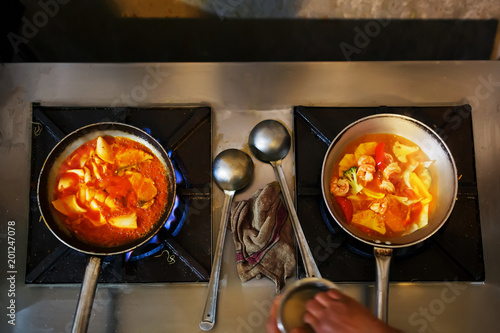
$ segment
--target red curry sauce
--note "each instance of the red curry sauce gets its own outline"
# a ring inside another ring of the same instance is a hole
[[[126,244],[142,237],[151,231],[164,211],[167,199],[167,180],[165,168],[160,160],[145,145],[127,138],[106,136],[94,139],[83,144],[64,160],[58,172],[56,179],[53,205],[70,231],[78,238],[84,242],[102,247],[112,247]],[[101,144],[100,154],[97,146]]]

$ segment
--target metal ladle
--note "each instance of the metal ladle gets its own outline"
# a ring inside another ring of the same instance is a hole
[[[279,122],[274,120],[264,120],[255,126],[252,130],[249,136],[249,144],[251,152],[260,160],[271,164],[277,173],[279,182],[284,196],[284,200],[291,217],[292,224],[305,268],[307,277],[321,277],[319,270],[315,262],[299,222],[287,184],[285,176],[282,167],[282,159],[287,156],[291,145],[291,138],[285,126]]]
[[[225,196],[216,246],[216,250],[208,287],[208,292],[202,318],[199,324],[200,328],[205,331],[212,329],[215,323],[216,306],[221,262],[228,219],[230,206],[236,191],[245,187],[253,179],[254,166],[251,158],[245,153],[236,149],[228,149],[218,154],[214,161],[213,168],[213,173],[215,180],[218,185],[224,192]]]

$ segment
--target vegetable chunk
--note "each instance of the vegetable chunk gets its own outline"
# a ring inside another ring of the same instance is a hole
[[[55,200],[52,203],[55,209],[64,214],[67,215],[77,214],[86,212],[86,210],[79,205],[76,200],[76,196],[74,195],[70,195],[63,198]]]
[[[339,177],[343,177],[343,174],[344,172],[352,167],[357,165],[357,160],[354,155],[355,154],[346,154],[339,163]]]
[[[377,142],[368,142],[364,143],[361,143],[356,149],[354,153],[355,160],[359,160],[360,157],[364,155],[373,155],[375,154],[375,150],[377,146]]]
[[[411,154],[415,152],[419,151],[420,148],[417,146],[410,147],[402,144],[398,141],[394,144],[393,149],[393,151],[398,160],[404,163],[408,163],[407,156],[407,155]]]
[[[351,192],[352,194],[356,194],[360,192],[363,188],[363,186],[358,183],[357,175],[356,175],[358,168],[356,167],[351,167],[350,169],[344,172],[344,176],[347,180],[349,183],[351,187]]]
[[[112,149],[109,145],[102,137],[98,137],[97,140],[96,152],[99,157],[104,161],[108,163],[113,164],[114,162],[114,157]]]
[[[153,157],[149,154],[141,150],[135,149],[128,149],[116,155],[116,159],[118,163],[119,168],[123,168],[139,164],[145,162],[145,161],[153,159]]]
[[[366,210],[353,214],[352,223],[357,224],[375,231],[381,234],[386,234],[386,229],[384,221],[382,219],[381,215],[376,213],[371,210]]]
[[[137,227],[137,217],[135,212],[129,215],[124,215],[116,217],[111,218],[109,219],[109,223],[114,226],[120,228],[132,229],[136,229]]]
[[[145,179],[144,179],[141,185],[137,194],[137,196],[140,201],[144,201],[146,202],[152,199],[156,196],[157,192],[157,188],[155,187],[153,182],[151,179],[147,178]]]

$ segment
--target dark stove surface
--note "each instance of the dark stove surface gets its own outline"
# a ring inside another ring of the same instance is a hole
[[[481,235],[475,167],[471,112],[468,105],[451,107],[375,107],[353,108],[317,107],[295,107],[294,113],[296,176],[298,216],[312,252],[323,277],[338,282],[363,282],[374,281],[376,277],[376,270],[372,247],[353,238],[340,228],[328,212],[321,193],[321,174],[322,162],[330,143],[342,129],[351,123],[366,116],[379,113],[393,113],[402,114],[419,120],[431,127],[445,140],[454,157],[458,169],[459,181],[458,197],[453,213],[441,229],[429,239],[414,246],[395,250],[390,270],[390,281],[484,281],[485,275]]]
[[[82,281],[88,256],[69,248],[54,237],[41,218],[37,203],[36,188],[39,174],[45,159],[51,150],[64,136],[81,127],[93,123],[110,121],[126,123],[141,128],[153,136],[165,149],[170,156],[176,170],[177,186],[177,198],[173,211],[164,226],[152,240],[129,253],[105,257],[99,277],[99,283],[123,283],[127,282],[150,283],[187,282],[208,281],[211,264],[211,191],[212,178],[211,147],[211,109],[207,107],[147,108],[119,107],[115,108],[83,107],[45,107],[33,105],[33,133],[32,138],[31,167],[30,223],[29,227],[26,283],[78,283]]]

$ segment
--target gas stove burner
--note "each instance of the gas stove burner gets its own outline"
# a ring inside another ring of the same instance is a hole
[[[158,235],[155,235],[150,241],[143,245],[125,254],[125,262],[131,261],[135,261],[140,260],[144,258],[158,254],[166,245],[160,241]]]
[[[347,248],[354,253],[361,256],[365,258],[374,258],[374,246],[370,245],[354,239],[350,239],[346,244]],[[421,249],[425,248],[429,241],[423,241],[419,243],[412,246],[397,248],[393,249],[393,258],[406,258],[418,253]]]
[[[186,203],[182,199],[182,202],[177,195],[176,195],[172,212],[165,223],[164,227],[171,235],[175,237],[179,232],[186,219],[187,209]]]
[[[164,225],[164,227],[171,235],[175,237],[180,231],[186,219],[189,207],[187,201],[180,198],[178,193],[175,198],[174,205],[171,213]],[[182,192],[182,189],[186,188],[186,177],[182,170],[185,170],[176,160],[172,158],[172,151],[169,151],[168,154],[172,161],[174,169],[177,187],[177,193]]]
[[[152,135],[151,129],[148,127],[142,127],[141,129],[147,133],[147,134]],[[154,139],[158,140],[157,138]]]
[[[184,200],[179,199],[178,195],[176,195],[174,206],[172,212],[165,223],[163,228],[150,240],[146,243],[131,251],[125,254],[125,262],[140,260],[151,256],[155,256],[163,250],[165,246],[164,238],[169,236],[174,237],[179,233],[186,219],[188,208]]]
[[[34,133],[32,137],[31,164],[30,222],[29,220],[26,282],[50,284],[59,283],[80,283],[82,279],[88,257],[67,247],[54,237],[44,224],[40,222],[40,213],[38,209],[36,191],[37,178],[46,157],[53,147],[68,134],[85,125],[107,121],[124,122],[143,130],[155,138],[167,151],[175,170],[177,186],[175,203],[171,214],[157,234],[148,242],[128,253],[104,257],[99,283],[155,283],[208,281],[211,262],[211,186],[212,182],[211,111],[209,107],[161,107],[157,108],[123,107],[114,108],[104,107],[43,107],[34,103],[33,112]]]
[[[376,269],[372,245],[366,244],[347,234],[332,217],[325,205],[321,191],[321,176],[323,159],[331,141],[348,125],[364,117],[379,113],[391,113],[402,114],[416,119],[435,129],[445,140],[453,155],[461,178],[459,184],[457,203],[452,214],[440,230],[430,238],[413,246],[393,249],[394,260],[391,264],[391,281],[442,281],[446,280],[471,281],[483,281],[485,277],[474,157],[474,145],[472,131],[472,120],[469,105],[449,107],[366,107],[362,108],[308,107],[295,107],[294,112],[294,139],[297,200],[297,213],[300,220],[309,222],[302,225],[303,230],[319,266],[322,276],[333,281],[344,282],[370,282],[374,280]],[[456,116],[463,118],[459,132],[453,122],[448,121]]]
[[[348,241],[346,245],[349,250],[356,254],[361,256],[365,258],[374,258],[374,254],[373,253],[374,247],[364,243],[351,239],[353,240]]]

